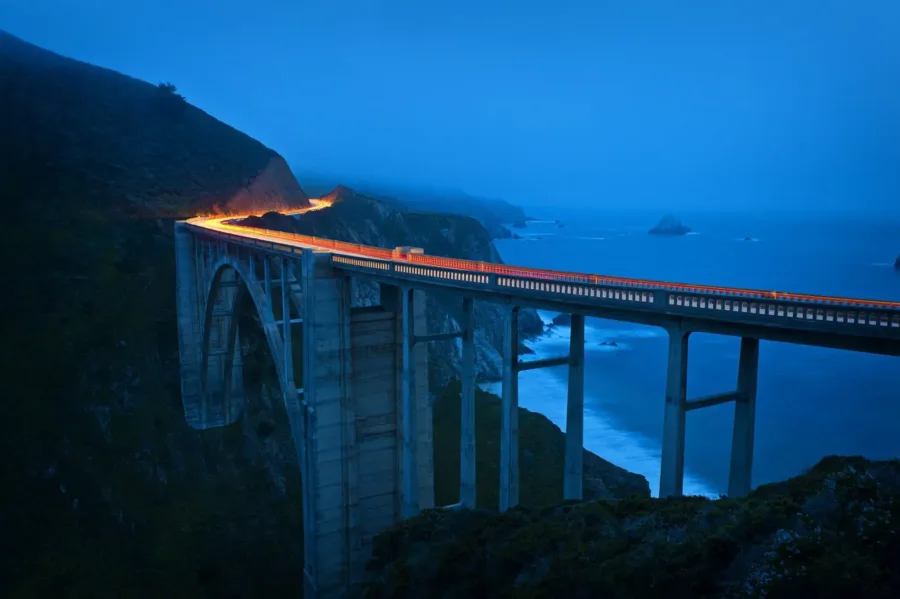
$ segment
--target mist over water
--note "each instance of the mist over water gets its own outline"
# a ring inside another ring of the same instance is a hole
[[[660,215],[629,213],[610,214],[587,210],[547,210],[534,216],[550,222],[530,222],[527,228],[515,230],[524,239],[496,241],[505,263],[619,276],[894,300],[900,299],[900,275],[891,269],[900,241],[900,223],[855,217],[762,215],[680,215],[696,234],[675,238],[658,238],[645,233]],[[900,413],[900,359],[763,341],[761,345],[753,481],[754,486],[794,476],[829,454],[857,454],[880,459],[900,456],[900,439],[895,432]],[[591,318],[586,321],[585,445],[590,450],[620,466],[647,476],[654,494],[658,492],[666,369],[667,337],[662,329]],[[726,404],[687,414],[685,493],[713,495],[726,491],[734,406]],[[739,339],[698,333],[690,338],[688,398],[732,390],[736,385]],[[520,406],[543,414],[565,429],[567,368],[559,367],[520,373]],[[538,358],[565,355],[568,349],[568,327],[556,326],[544,337],[531,344]],[[541,316],[548,324],[555,313],[545,311]],[[559,218],[563,228],[551,222]],[[499,383],[491,386],[499,394]]]

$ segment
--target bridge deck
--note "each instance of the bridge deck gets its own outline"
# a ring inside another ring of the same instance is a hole
[[[228,222],[226,217],[188,221],[198,232],[229,242],[277,253],[297,254],[307,249],[331,253],[334,267],[366,277],[396,282],[401,280],[421,289],[454,289],[482,300],[572,312],[612,319],[666,327],[678,326],[691,331],[738,335],[780,341],[894,355],[900,355],[900,302],[834,297],[805,294],[666,282],[537,269],[416,254],[314,237],[246,227]]]

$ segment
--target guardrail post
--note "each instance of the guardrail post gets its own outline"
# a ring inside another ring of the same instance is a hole
[[[669,343],[664,424],[659,496],[662,497],[682,495],[683,489],[686,407],[688,343],[690,333],[677,329],[669,330]]]
[[[466,296],[463,300],[463,312],[461,322],[462,333],[461,398],[460,476],[460,484],[459,503],[466,508],[474,508],[476,504],[476,444],[475,429],[476,425],[475,412],[475,359],[474,336],[474,301]]]
[[[582,499],[583,485],[584,373],[584,329],[585,319],[583,315],[573,313],[571,317],[567,409],[566,415],[564,484],[563,495],[564,499]]]
[[[748,494],[751,489],[752,468],[755,426],[755,414],[758,371],[759,339],[742,338],[741,343],[737,388],[739,396],[735,403],[734,425],[729,476],[728,497],[739,497]]]
[[[519,503],[519,459],[518,394],[518,373],[516,369],[518,358],[518,307],[514,306],[507,312],[504,331],[503,365],[501,421],[500,476],[499,511],[503,512]]]

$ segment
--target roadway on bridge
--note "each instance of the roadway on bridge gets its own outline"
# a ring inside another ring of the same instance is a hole
[[[626,287],[665,290],[675,292],[711,293],[716,295],[794,301],[807,303],[875,308],[900,312],[900,302],[895,302],[856,298],[847,298],[798,293],[713,286],[606,276],[583,273],[573,273],[422,255],[417,255],[413,261],[418,264],[468,272],[489,272],[501,275],[551,281],[621,285]],[[190,224],[215,232],[225,233],[264,242],[281,244],[298,248],[307,248],[354,258],[387,260],[403,262],[408,261],[408,256],[396,255],[389,249],[333,241],[315,237],[236,225],[230,221],[246,217],[235,215],[223,216],[199,216],[189,220]],[[329,208],[331,204],[319,199],[310,199],[311,207],[282,212],[294,216]]]

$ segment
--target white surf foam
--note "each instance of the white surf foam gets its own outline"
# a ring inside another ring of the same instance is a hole
[[[647,477],[653,496],[658,496],[661,456],[660,443],[640,433],[617,429],[609,416],[602,411],[592,407],[598,403],[586,392],[585,401],[584,444],[588,450],[621,467]],[[545,415],[565,432],[567,384],[553,369],[537,369],[519,373],[519,406]],[[621,351],[630,349],[627,339],[649,338],[664,335],[664,331],[651,328],[615,329],[603,326],[604,321],[591,319],[585,326],[585,342],[592,350]],[[548,330],[546,335],[528,344],[535,353],[520,357],[524,361],[563,355],[569,343],[569,327],[557,325]],[[714,497],[719,496],[703,481],[686,470],[684,481],[684,494]],[[497,395],[502,394],[501,383],[483,383],[482,388]],[[552,323],[555,312],[537,311],[546,325]],[[602,341],[617,341],[618,346],[601,345]]]

